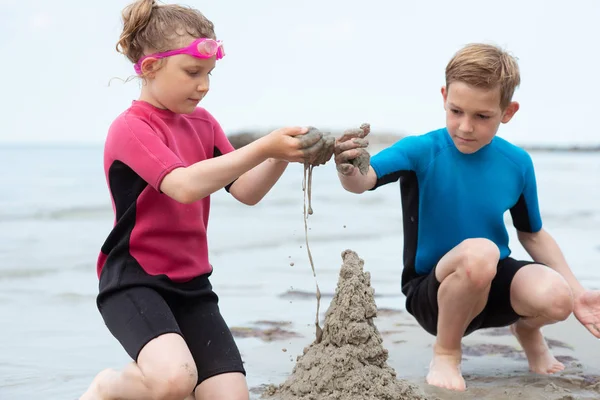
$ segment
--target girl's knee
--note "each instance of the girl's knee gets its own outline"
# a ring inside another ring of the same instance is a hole
[[[197,384],[198,377],[195,365],[190,365],[186,363],[177,368],[171,370],[163,371],[159,374],[151,377],[147,376],[145,380],[153,395],[153,400],[181,400],[187,398],[194,390]]]
[[[214,376],[204,381],[195,390],[196,400],[249,400],[249,393],[245,377],[242,373],[226,373]]]

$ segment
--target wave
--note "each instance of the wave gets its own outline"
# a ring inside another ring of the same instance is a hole
[[[260,242],[247,241],[244,245],[237,242],[233,243],[226,243],[212,244],[210,251],[210,256],[218,256],[228,254],[258,250],[275,248],[292,244],[297,245],[301,247],[305,245],[305,240],[304,231],[297,234],[285,235],[270,239],[258,239]],[[403,235],[396,229],[391,229],[386,231],[382,230],[376,234],[352,233],[343,233],[315,234],[309,233],[309,246],[314,247],[329,243],[333,243],[341,241],[356,240],[371,241],[389,237],[391,235]]]
[[[30,269],[2,269],[0,275],[0,281],[5,280],[19,279],[26,278],[32,278],[39,277],[55,273],[59,270],[57,269],[28,268]]]
[[[97,295],[93,293],[91,294],[85,294],[69,292],[64,293],[60,293],[54,296],[55,299],[62,302],[69,303],[79,304],[83,301],[95,301]]]
[[[285,292],[278,295],[279,298],[290,300],[311,300],[315,298],[316,294],[315,292],[311,292],[300,290],[296,290],[290,289]],[[397,293],[389,294],[385,294],[375,293],[374,296],[376,298],[400,298],[404,295]],[[334,297],[334,293],[325,292],[321,292],[321,299],[330,299]]]
[[[77,206],[58,209],[38,211],[28,214],[18,214],[13,213],[9,214],[0,214],[0,221],[12,221],[35,220],[68,220],[79,219],[96,218],[100,217],[105,218],[112,218],[112,209],[103,204],[102,206],[96,205],[94,206]]]
[[[51,266],[44,268],[35,267],[31,266],[31,267],[26,266],[18,268],[14,267],[8,268],[4,267],[0,267],[0,281],[20,279],[34,278],[57,274],[67,271],[73,271],[84,272],[95,271],[95,263],[76,263],[69,267],[61,266]]]

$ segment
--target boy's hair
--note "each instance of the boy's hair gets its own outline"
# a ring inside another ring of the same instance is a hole
[[[515,58],[502,49],[494,45],[478,43],[473,43],[464,47],[456,53],[447,65],[445,73],[447,88],[453,82],[463,82],[471,86],[488,89],[500,88],[500,105],[503,110],[511,103],[515,89],[520,85],[520,73],[518,64]]]
[[[173,4],[165,5],[158,5],[155,0],[137,0],[122,10],[123,30],[115,49],[126,56],[131,62],[135,63],[143,56],[145,51],[160,52],[177,48],[183,45],[180,41],[182,37],[190,36],[194,38],[216,38],[213,23],[205,17],[202,13],[195,9]]]

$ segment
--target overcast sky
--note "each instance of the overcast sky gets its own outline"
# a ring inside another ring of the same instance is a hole
[[[202,103],[222,124],[226,132],[300,124],[335,129],[357,126],[363,122],[371,123],[373,131],[423,133],[444,125],[440,88],[443,83],[445,65],[454,52],[467,42],[484,41],[503,45],[519,58],[523,81],[515,96],[522,108],[510,124],[501,127],[500,135],[520,143],[600,143],[597,119],[600,108],[600,22],[600,0],[506,0],[502,1],[464,0],[309,0],[299,1],[277,0],[190,0],[184,3],[198,8],[215,23],[218,37],[226,43],[227,55],[216,68],[209,94]],[[0,0],[0,67],[3,75],[0,142],[103,142],[110,122],[138,96],[140,86],[135,80],[125,84],[113,77],[125,79],[134,73],[131,64],[113,48],[121,30],[120,11],[130,2],[121,0]]]

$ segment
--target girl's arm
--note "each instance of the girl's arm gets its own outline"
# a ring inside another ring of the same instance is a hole
[[[278,180],[286,169],[288,162],[283,160],[279,160],[271,158],[263,162],[242,175],[234,182],[230,189],[232,196],[242,203],[248,205],[256,205],[270,190]]]
[[[294,128],[281,128],[239,149],[221,156],[201,161],[190,166],[177,168],[172,171],[164,177],[160,185],[160,191],[179,202],[188,204],[206,197],[220,189],[269,158],[273,158],[296,162],[303,161],[307,156],[307,152],[314,150],[310,148],[321,139],[321,135],[307,135],[296,137],[307,132],[306,128],[292,127]],[[237,181],[232,187],[237,185]]]

